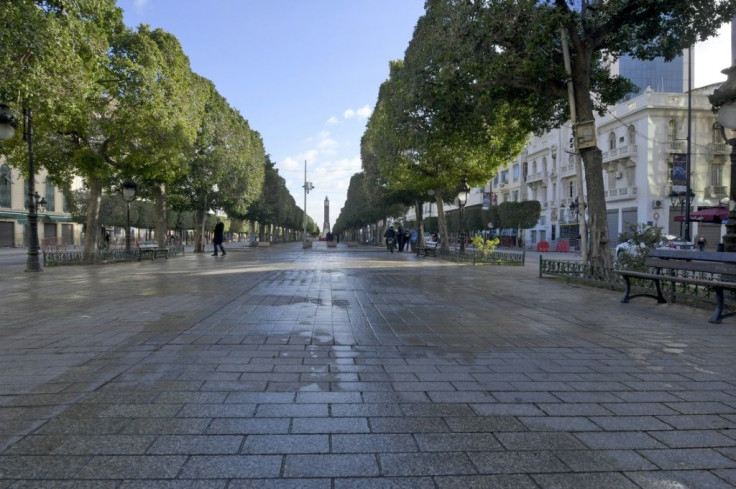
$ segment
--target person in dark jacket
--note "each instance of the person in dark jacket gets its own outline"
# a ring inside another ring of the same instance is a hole
[[[221,251],[223,256],[227,254],[222,245],[224,237],[224,224],[218,216],[216,219],[216,224],[214,228],[214,235],[213,240],[214,248],[214,252],[212,256],[218,256],[218,246]]]

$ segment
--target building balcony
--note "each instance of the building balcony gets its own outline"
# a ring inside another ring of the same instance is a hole
[[[669,141],[666,143],[667,147],[667,151],[671,153],[682,153],[685,149],[685,142],[683,141]]]
[[[602,157],[604,163],[620,159],[629,158],[637,154],[637,145],[626,145],[620,147],[608,150],[603,152]]]
[[[605,191],[605,197],[607,201],[614,201],[627,200],[636,198],[637,194],[637,187],[633,186],[628,187],[624,187],[608,190]]]
[[[705,197],[712,199],[722,199],[728,197],[727,188],[726,186],[710,186],[705,188]]]
[[[725,143],[707,143],[706,147],[708,151],[714,154],[728,154],[729,152],[728,144],[724,142]]]
[[[547,171],[541,171],[543,172],[531,173],[529,174],[527,178],[527,183],[532,183],[540,181],[543,181],[547,179]]]
[[[562,177],[574,175],[576,173],[576,169],[574,164],[568,164],[570,165],[562,166],[560,168],[560,176]]]

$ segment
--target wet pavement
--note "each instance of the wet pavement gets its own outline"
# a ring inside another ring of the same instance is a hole
[[[680,305],[658,305],[645,298],[621,305],[620,293],[538,278],[534,253],[523,267],[457,265],[434,258],[354,248],[327,249],[317,242],[314,249],[302,250],[300,244],[230,250],[226,257],[190,254],[172,259],[87,267],[54,267],[33,275],[5,265],[0,277],[0,488],[333,489],[362,488],[596,488],[736,488],[736,316],[716,325],[706,322],[711,311]]]

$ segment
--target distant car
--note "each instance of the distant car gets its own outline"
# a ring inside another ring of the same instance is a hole
[[[694,243],[672,235],[668,235],[663,237],[656,247],[656,249],[662,249],[695,250],[696,248]],[[635,255],[637,251],[635,250],[646,248],[642,244],[634,243],[634,240],[628,240],[617,245],[615,251],[615,256],[620,259],[627,254],[630,255]]]

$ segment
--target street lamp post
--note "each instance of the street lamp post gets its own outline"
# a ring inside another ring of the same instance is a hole
[[[29,234],[26,272],[42,272],[39,259],[38,218],[38,209],[45,210],[46,203],[45,198],[39,196],[35,189],[35,177],[33,139],[33,124],[32,109],[23,108],[24,124],[24,137],[27,143],[28,151],[28,183],[27,187],[28,209],[28,224]],[[0,139],[9,139],[13,137],[18,123],[7,105],[0,104]]]
[[[122,194],[127,206],[127,216],[126,239],[126,252],[127,254],[131,253],[131,240],[130,207],[130,203],[135,200],[137,187],[136,182],[129,178],[122,183]]]
[[[681,216],[680,225],[680,230],[679,235],[681,239],[683,236],[683,217],[687,196],[686,192],[679,192],[671,191],[669,195],[671,202],[671,204],[673,207],[679,203],[680,207],[680,218]]]
[[[303,249],[308,247],[307,242],[308,244],[307,231],[308,226],[307,203],[307,196],[310,191],[314,189],[312,182],[307,182],[307,162],[305,159],[304,170],[304,205],[303,228],[303,232],[302,243]]]
[[[709,101],[713,106],[713,110],[718,113],[718,121],[721,126],[723,139],[731,146],[730,164],[729,214],[726,229],[726,234],[723,239],[725,252],[736,252],[736,137],[727,138],[725,128],[736,131],[736,63],[731,66],[721,72],[727,75],[727,80],[709,96]]]
[[[458,191],[458,196],[457,196],[459,208],[459,232],[458,236],[460,241],[459,253],[465,253],[465,245],[464,224],[463,220],[464,209],[467,202],[468,197],[470,190],[470,188],[467,182],[467,178],[463,178],[463,181]]]

